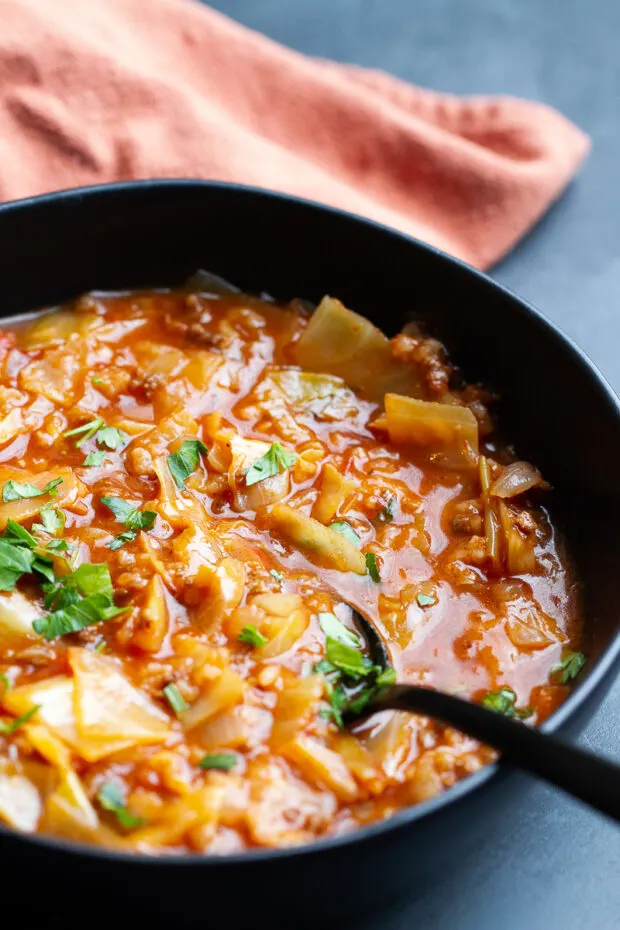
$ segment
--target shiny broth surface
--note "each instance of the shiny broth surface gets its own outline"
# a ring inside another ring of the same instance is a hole
[[[414,329],[391,340],[330,297],[315,311],[300,301],[286,306],[236,294],[172,291],[90,295],[22,322],[5,323],[0,343],[0,820],[12,827],[148,854],[225,854],[250,848],[294,845],[350,830],[433,796],[494,758],[491,750],[431,719],[388,711],[343,729],[340,716],[395,678],[439,688],[538,724],[561,703],[582,663],[577,587],[544,505],[553,496],[534,467],[495,444],[486,391],[459,383],[439,344]],[[349,604],[373,618],[389,649],[394,669],[374,667],[356,633]]]

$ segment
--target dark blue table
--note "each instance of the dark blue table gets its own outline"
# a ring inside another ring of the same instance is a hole
[[[238,20],[306,53],[388,70],[412,82],[455,93],[505,93],[540,100],[556,106],[592,135],[594,146],[590,160],[573,188],[507,260],[494,270],[494,276],[531,301],[562,326],[594,359],[616,390],[620,391],[620,162],[620,2],[616,0],[215,0],[213,5]],[[513,826],[509,836],[489,825],[489,842],[454,875],[442,875],[421,899],[400,904],[381,918],[357,924],[356,930],[580,930],[620,928],[620,830],[543,786],[536,785],[527,799],[515,803]],[[581,738],[585,745],[620,759],[620,682]]]

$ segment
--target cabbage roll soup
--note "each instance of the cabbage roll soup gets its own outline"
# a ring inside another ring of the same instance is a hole
[[[356,829],[440,793],[494,758],[490,749],[431,719],[393,711],[347,722],[378,690],[396,679],[445,690],[536,725],[561,704],[582,664],[577,587],[545,507],[553,492],[536,469],[496,442],[487,391],[461,382],[439,343],[414,326],[391,339],[333,297],[324,297],[317,309],[300,300],[287,305],[219,289],[207,275],[181,290],[86,295],[71,304],[4,323],[0,344],[0,817],[5,826],[148,855],[230,854],[259,847],[291,846]],[[392,666],[376,667],[356,629],[351,606],[371,617],[389,650]]]

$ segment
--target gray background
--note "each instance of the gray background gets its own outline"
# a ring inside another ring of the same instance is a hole
[[[420,84],[455,93],[504,93],[537,99],[556,106],[593,136],[593,152],[577,182],[513,254],[492,272],[495,277],[531,301],[565,329],[594,359],[616,390],[620,392],[620,186],[620,0],[215,0],[212,6],[302,52],[383,69]],[[503,930],[610,930],[620,926],[620,829],[538,784],[526,799],[515,803],[513,829],[509,836],[489,825],[489,843],[454,875],[442,875],[421,899],[400,904],[380,918],[358,923],[355,930],[488,930],[499,927]],[[620,682],[581,738],[584,745],[619,758]]]

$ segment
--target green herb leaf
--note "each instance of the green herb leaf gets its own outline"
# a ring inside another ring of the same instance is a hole
[[[344,724],[342,714],[347,707],[348,699],[346,692],[342,684],[333,684],[327,679],[325,685],[329,706],[320,711],[320,716],[329,721],[333,721],[340,729],[344,728]]]
[[[386,666],[376,678],[375,683],[378,688],[386,687],[396,682],[396,670],[391,666]]]
[[[80,436],[80,439],[76,441],[75,445],[79,447],[86,441],[94,436],[99,429],[105,426],[104,422],[101,418],[97,418],[81,426],[65,432],[63,435],[64,438],[69,438],[75,436]]]
[[[54,497],[57,493],[57,487],[62,483],[63,479],[60,478],[50,481],[42,490],[29,483],[21,484],[11,480],[5,483],[2,492],[2,501],[9,502],[24,499],[28,499],[44,495],[48,493]]]
[[[321,612],[318,616],[319,623],[325,635],[331,637],[339,642],[357,649],[361,647],[362,643],[359,637],[353,632],[343,625],[333,613]]]
[[[564,656],[559,664],[552,668],[551,673],[551,678],[554,683],[561,684],[565,684],[570,680],[575,678],[584,666],[586,661],[584,653],[571,651]]]
[[[232,753],[211,753],[205,755],[198,764],[201,769],[206,770],[213,769],[226,771],[231,769],[236,765],[237,759],[236,755]]]
[[[110,450],[116,450],[125,443],[126,439],[125,434],[117,428],[106,426],[98,430],[96,437],[97,442]]]
[[[117,550],[127,543],[133,541],[137,537],[138,533],[133,530],[127,530],[114,537],[107,545],[110,550]]]
[[[88,453],[83,463],[84,467],[101,467],[104,463],[106,454],[106,450],[98,450]]]
[[[144,824],[144,819],[133,815],[127,810],[121,790],[117,784],[109,782],[103,785],[97,796],[100,804],[104,809],[113,813],[116,817],[120,825],[128,829],[134,829]]]
[[[110,598],[102,594],[95,594],[81,598],[77,603],[58,610],[34,621],[33,628],[36,632],[44,636],[46,640],[52,640],[83,629],[126,612],[130,608],[121,608],[114,605]]]
[[[108,566],[106,564],[98,563],[94,564],[88,563],[82,563],[68,578],[77,588],[80,593],[85,596],[94,595],[102,595],[108,597],[111,601],[113,597],[113,590],[111,578]]]
[[[32,530],[36,532],[45,532],[51,535],[63,530],[65,526],[66,520],[65,513],[61,510],[53,508],[50,504],[46,504],[41,507],[39,514],[42,523],[33,524]]]
[[[263,647],[267,644],[268,640],[264,635],[260,633],[254,625],[246,625],[242,630],[238,637],[239,642],[250,645],[257,648]]]
[[[185,440],[178,451],[168,456],[168,463],[170,471],[179,489],[185,488],[185,480],[195,471],[198,466],[200,458],[200,454],[208,455],[208,449],[201,440]]]
[[[33,717],[40,708],[41,705],[35,705],[21,716],[13,721],[9,724],[6,724],[0,720],[0,733],[6,735],[12,734],[25,723]]]
[[[365,556],[367,571],[373,582],[380,583],[381,579],[377,562],[377,558],[374,552],[367,552]]]
[[[419,593],[416,598],[418,605],[422,608],[424,608],[435,605],[437,603],[437,599],[433,596],[423,593]]]
[[[56,579],[52,561],[49,559],[39,555],[37,555],[34,560],[32,568],[46,579],[46,581],[53,584]]]
[[[133,537],[126,534],[121,534],[124,538],[120,545],[136,536],[138,531],[150,529],[155,521],[157,514],[153,511],[141,511],[134,507],[128,502],[120,498],[108,497],[103,497],[99,499],[105,506],[111,510],[118,521],[126,525],[131,531],[135,531]],[[110,543],[109,548],[119,548],[119,545],[114,546]]]
[[[326,652],[327,660],[338,669],[348,675],[359,678],[369,675],[374,666],[361,652],[354,648],[333,638],[328,636],[326,640]]]
[[[65,552],[69,550],[69,546],[65,539],[58,539],[54,538],[47,543],[45,551],[60,552]]]
[[[93,376],[91,379],[91,384],[97,386],[101,385],[105,383],[104,379],[100,376]]]
[[[23,574],[31,572],[35,557],[33,551],[22,546],[13,544],[5,538],[0,538],[0,591],[9,591],[13,589],[17,581]]]
[[[360,536],[355,532],[349,524],[343,521],[338,521],[329,525],[329,529],[340,534],[353,544],[356,548],[360,548],[361,544]]]
[[[175,683],[171,683],[163,688],[163,693],[171,707],[176,714],[180,714],[187,710],[188,710],[188,705],[181,693],[178,687]]]
[[[31,549],[37,548],[40,544],[37,540],[28,530],[12,519],[9,519],[5,530],[0,538],[5,539],[12,544],[17,545],[24,545]]]
[[[0,674],[0,685],[2,689],[2,698],[11,690],[11,682],[6,674]]]
[[[245,479],[248,487],[258,482],[274,476],[291,467],[297,459],[297,455],[283,448],[279,442],[274,442],[266,453],[251,465],[246,472]]]
[[[388,501],[384,507],[378,512],[373,521],[373,523],[377,523],[382,524],[390,522],[394,519],[397,509],[397,498],[393,495]]]
[[[283,576],[281,572],[275,569],[271,569],[270,573],[277,583],[281,585],[283,581]]]
[[[516,699],[516,694],[512,689],[505,687],[495,692],[488,692],[485,696],[482,701],[483,706],[509,717],[517,717],[521,719],[525,719],[533,714],[533,710],[529,707],[518,709],[515,707]]]

